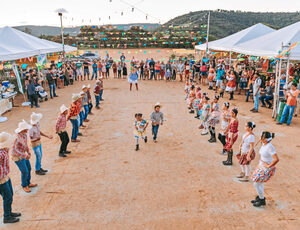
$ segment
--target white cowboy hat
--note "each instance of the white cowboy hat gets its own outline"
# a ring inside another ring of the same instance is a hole
[[[81,97],[86,94],[84,91],[82,91],[79,93],[80,97]]]
[[[0,149],[6,148],[10,148],[11,147],[13,143],[13,139],[11,135],[5,132],[1,132],[0,135]]]
[[[154,108],[159,107],[161,108],[163,106],[159,103],[161,102],[157,102],[154,106]]]
[[[79,95],[77,94],[72,94],[72,102],[74,102],[78,100],[79,99]]]
[[[69,109],[63,104],[60,108],[60,112],[63,113]]]
[[[33,112],[31,115],[31,124],[33,125],[37,124],[42,118],[44,116],[40,113],[37,113]]]
[[[87,88],[87,86],[85,85],[83,85],[82,88],[83,89]]]
[[[86,88],[90,89],[90,84],[88,84]]]
[[[17,134],[23,131],[24,130],[28,130],[32,128],[32,126],[25,121],[24,120],[21,122],[19,122],[18,127],[15,131],[16,134],[17,132]]]
[[[98,80],[97,79],[96,84],[100,84],[101,82],[102,81]]]

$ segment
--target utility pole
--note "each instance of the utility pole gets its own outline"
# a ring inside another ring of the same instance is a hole
[[[64,37],[64,32],[63,28],[62,15],[63,15],[62,12],[59,12],[58,14],[60,18],[61,26],[61,35],[62,39],[63,53],[63,64],[65,61],[65,52]]]
[[[210,24],[210,12],[209,10],[208,17],[207,31],[206,44],[206,59],[208,57],[208,53],[209,49],[208,44],[209,40],[209,36]]]

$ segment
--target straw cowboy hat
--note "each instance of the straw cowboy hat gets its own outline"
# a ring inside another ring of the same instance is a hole
[[[22,122],[19,122],[18,127],[15,131],[16,134],[17,132],[17,134],[25,130],[28,130],[32,128],[32,126],[25,121],[24,119]]]
[[[33,125],[37,124],[42,118],[44,116],[40,113],[37,113],[33,112],[31,115],[31,124]]]
[[[11,147],[13,143],[13,139],[11,135],[5,132],[1,132],[0,135],[0,149],[6,148],[10,148]]]
[[[74,102],[78,100],[79,99],[79,95],[77,94],[72,94],[72,102]]]
[[[63,104],[60,108],[60,112],[63,113],[69,109]]]
[[[86,93],[83,91],[82,91],[79,93],[80,97],[84,96]]]
[[[90,89],[90,84],[88,84],[86,88]]]
[[[83,84],[82,89],[88,88],[86,85],[84,85]]]
[[[154,108],[159,107],[161,108],[162,106],[158,101],[154,106]]]

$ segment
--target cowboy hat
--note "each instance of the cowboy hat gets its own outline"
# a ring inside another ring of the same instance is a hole
[[[96,84],[101,84],[101,82],[102,81],[98,80],[97,79]]]
[[[42,118],[44,116],[40,113],[37,113],[33,112],[31,115],[31,124],[33,125],[37,124]]]
[[[25,130],[28,130],[32,128],[33,127],[24,120],[21,121],[23,122],[19,122],[18,127],[15,131],[16,134],[17,132],[17,134]]]
[[[11,135],[5,132],[1,132],[0,135],[0,149],[7,148],[11,147],[13,143],[13,139]]]
[[[63,104],[60,108],[60,112],[63,113],[69,109]]]
[[[154,106],[154,108],[159,107],[161,108],[162,106],[158,101]]]
[[[86,94],[84,91],[82,91],[79,93],[80,97],[81,97]]]
[[[90,89],[90,84],[89,85],[88,83],[87,88]]]
[[[77,94],[72,94],[72,102],[74,102],[78,100],[79,99],[79,95]]]
[[[82,89],[88,88],[86,85],[84,85],[83,84]]]

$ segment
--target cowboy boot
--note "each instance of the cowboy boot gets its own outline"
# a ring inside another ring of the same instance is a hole
[[[228,153],[228,160],[224,162],[223,161],[223,165],[227,166],[231,166],[232,164],[232,159],[233,153],[234,152],[230,151]]]

